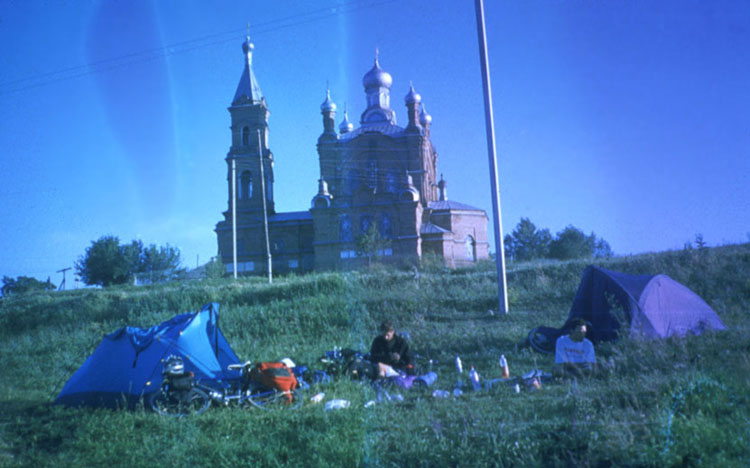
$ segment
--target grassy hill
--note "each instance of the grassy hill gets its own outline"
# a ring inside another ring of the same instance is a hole
[[[271,286],[259,278],[171,283],[165,285],[54,292],[0,299],[0,359],[4,366],[0,388],[0,466],[496,466],[750,466],[750,324],[750,244],[615,258],[597,263],[609,269],[640,274],[665,273],[699,293],[717,312],[730,330],[698,337],[652,341],[625,339],[597,347],[598,359],[614,362],[614,371],[586,381],[556,383],[518,394],[506,385],[445,400],[405,390],[403,402],[383,402],[367,409],[362,406],[376,395],[370,386],[343,380],[314,389],[326,393],[326,399],[343,398],[353,402],[349,409],[326,413],[320,405],[307,404],[299,411],[282,413],[214,408],[200,416],[172,420],[146,411],[68,409],[50,406],[61,387],[99,343],[103,335],[125,325],[148,327],[209,302],[221,303],[221,329],[239,356],[256,361],[289,358],[314,368],[320,355],[336,346],[367,350],[381,320],[387,316],[410,335],[414,352],[434,360],[439,377],[433,388],[451,390],[455,381],[454,355],[475,366],[484,378],[499,377],[498,357],[505,353],[514,375],[552,367],[552,358],[517,346],[533,326],[559,326],[564,322],[586,262],[545,262],[511,265],[508,272],[510,315],[498,317],[494,264],[454,271],[424,264],[417,274],[378,267],[362,272],[317,274],[276,278]]]

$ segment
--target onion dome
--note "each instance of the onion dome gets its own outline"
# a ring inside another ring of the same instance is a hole
[[[410,89],[408,93],[405,97],[405,104],[420,103],[421,101],[421,97],[415,90],[413,86],[414,85],[410,83]]]
[[[254,45],[251,41],[249,36],[247,36],[245,41],[243,42],[242,47],[243,53],[247,54],[253,51],[254,49]]]
[[[392,81],[391,75],[380,68],[378,59],[376,55],[374,64],[371,70],[366,73],[363,78],[363,84],[366,89],[380,87],[390,88]]]
[[[422,104],[419,116],[420,124],[423,126],[430,124],[432,122],[432,118],[431,115],[426,112],[424,104]]]
[[[324,102],[320,105],[322,113],[323,112],[335,112],[336,110],[336,104],[331,100],[330,95],[330,90],[327,90],[326,98]]]
[[[341,134],[347,133],[352,131],[354,130],[354,126],[348,119],[348,113],[346,109],[345,108],[343,119],[339,126],[339,130]]]

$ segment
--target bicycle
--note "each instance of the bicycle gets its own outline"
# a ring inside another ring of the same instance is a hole
[[[250,361],[240,364],[229,364],[228,370],[239,371],[241,379],[230,382],[225,382],[219,388],[193,379],[193,373],[184,372],[184,365],[179,357],[170,356],[164,366],[162,384],[159,390],[149,397],[149,404],[153,410],[162,415],[182,416],[192,414],[201,414],[214,402],[225,407],[249,405],[264,410],[296,409],[302,405],[302,395],[298,388],[282,391],[264,384],[252,378],[250,374],[253,366]]]
[[[245,404],[249,404],[257,408],[265,410],[280,409],[295,409],[300,407],[303,401],[302,395],[299,389],[280,390],[264,384],[250,376],[253,366],[251,360],[241,364],[230,364],[227,369],[241,372],[239,382],[234,382],[218,390],[214,389],[209,390],[209,397],[216,402],[225,406],[241,406]]]
[[[200,414],[207,410],[210,404],[210,399],[206,391],[196,386],[194,381],[192,372],[185,372],[183,360],[176,356],[170,356],[165,363],[164,369],[162,373],[163,379],[159,390],[149,396],[149,405],[153,410],[162,415],[181,416],[191,414]]]

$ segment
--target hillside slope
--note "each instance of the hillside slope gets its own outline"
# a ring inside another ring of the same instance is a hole
[[[424,368],[430,358],[439,375],[435,388],[451,390],[456,379],[452,358],[457,355],[487,378],[499,377],[498,356],[505,353],[515,375],[535,369],[550,370],[552,358],[518,346],[531,328],[543,324],[558,326],[564,322],[586,262],[544,262],[509,265],[510,314],[498,317],[494,265],[454,271],[426,265],[417,274],[377,267],[365,272],[327,273],[278,278],[270,286],[261,278],[173,283],[159,286],[77,290],[0,299],[0,358],[5,365],[0,403],[0,466],[103,465],[142,466],[156,459],[165,466],[230,466],[255,461],[258,466],[468,466],[592,464],[626,466],[705,464],[716,466],[746,465],[750,459],[750,413],[746,388],[750,386],[750,328],[747,323],[750,300],[750,244],[614,258],[598,264],[610,269],[637,274],[665,273],[699,293],[717,312],[730,330],[698,337],[648,342],[626,339],[597,348],[598,358],[614,363],[614,371],[589,381],[553,383],[536,392],[515,393],[503,386],[444,400],[406,391],[404,400],[362,408],[375,394],[369,386],[342,380],[319,389],[329,398],[344,398],[353,402],[349,410],[329,414],[311,403],[293,414],[271,414],[215,408],[200,417],[172,420],[143,411],[98,411],[49,407],[60,388],[98,344],[103,335],[125,325],[147,327],[212,301],[221,303],[221,329],[239,356],[257,361],[287,357],[315,368],[319,356],[336,345],[366,351],[381,319],[390,317],[410,338]]]

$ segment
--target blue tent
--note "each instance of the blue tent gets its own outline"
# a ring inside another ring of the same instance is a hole
[[[125,327],[105,336],[94,352],[67,382],[54,403],[69,406],[118,407],[133,407],[140,398],[157,390],[161,382],[161,373],[164,360],[171,355],[179,355],[184,359],[186,370],[192,371],[197,379],[224,382],[240,378],[237,372],[227,370],[228,364],[240,362],[218,327],[219,307],[217,303],[206,304],[199,312],[179,315],[159,325],[144,329],[133,327]]]

